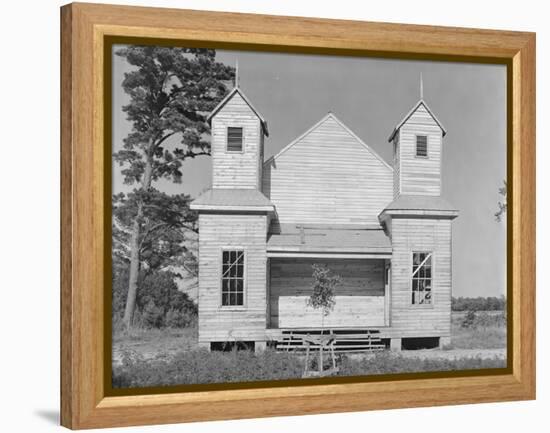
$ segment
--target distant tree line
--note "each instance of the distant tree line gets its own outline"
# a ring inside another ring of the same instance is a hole
[[[502,296],[500,297],[452,297],[451,307],[452,311],[502,311],[506,310],[506,298]]]

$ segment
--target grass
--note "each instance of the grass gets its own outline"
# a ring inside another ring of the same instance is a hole
[[[497,349],[506,348],[507,338],[505,320],[502,316],[502,313],[498,314],[491,314],[484,312],[478,312],[474,315],[472,326],[466,327],[463,326],[465,318],[464,314],[453,314],[451,325],[451,345],[444,348],[446,349]]]
[[[283,353],[267,350],[257,354],[249,351],[213,352],[197,347],[197,328],[142,330],[138,329],[123,333],[116,333],[113,337],[114,358],[113,373],[113,387],[119,388],[209,383],[242,382],[265,380],[295,379],[303,377],[304,358],[291,353]],[[451,358],[434,353],[429,357],[413,357],[387,352],[381,352],[372,355],[362,356],[338,356],[339,376],[357,376],[414,372],[464,370],[505,367],[505,361],[498,358],[490,358],[459,356]],[[497,349],[506,347],[506,334],[505,319],[501,315],[478,312],[466,321],[466,314],[452,314],[452,342],[445,350],[476,349]]]
[[[249,351],[211,352],[203,349],[188,351],[182,351],[173,356],[161,356],[151,359],[146,359],[139,355],[127,353],[123,356],[122,363],[113,367],[113,388],[125,388],[190,384],[201,384],[241,382],[265,380],[297,379],[302,377],[304,366],[303,357],[288,353],[269,350],[259,353]],[[337,376],[358,376],[413,372],[465,370],[485,368],[501,368],[505,366],[503,360],[497,359],[468,358],[448,359],[438,358],[428,359],[404,357],[390,352],[380,352],[370,356],[358,357],[338,356],[337,364],[339,368]]]

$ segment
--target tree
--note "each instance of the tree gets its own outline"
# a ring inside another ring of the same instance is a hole
[[[313,291],[307,301],[307,305],[312,307],[315,309],[321,309],[323,319],[333,310],[335,303],[334,289],[341,284],[341,280],[340,276],[333,274],[331,270],[326,266],[315,264],[312,265],[313,273]]]
[[[495,215],[495,219],[499,222],[504,218],[504,215],[507,211],[507,183],[504,179],[503,184],[503,186],[498,190],[499,194],[504,198],[501,199],[503,200],[498,202],[498,209],[496,213],[493,215]]]
[[[129,272],[128,293],[123,320],[126,328],[131,328],[135,305],[144,242],[160,241],[159,237],[150,236],[151,232],[170,226],[178,209],[186,199],[182,196],[168,196],[151,187],[158,179],[167,179],[179,183],[182,176],[181,168],[183,160],[210,154],[210,130],[205,117],[228,92],[227,81],[234,78],[234,68],[215,61],[215,50],[145,46],[130,46],[115,52],[134,68],[125,74],[122,87],[130,97],[130,101],[123,109],[132,125],[132,130],[124,140],[123,149],[112,155],[122,168],[125,183],[137,185],[129,196],[127,210],[132,221],[129,227],[115,227],[114,231],[127,229],[127,253],[129,257]],[[149,257],[151,264],[155,257]]]

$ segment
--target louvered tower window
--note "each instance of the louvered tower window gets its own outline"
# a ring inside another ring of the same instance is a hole
[[[242,152],[243,146],[243,127],[227,127],[227,151],[232,152]]]
[[[427,136],[425,135],[419,135],[417,136],[416,137],[416,156],[419,157],[426,157],[428,156],[427,141]]]

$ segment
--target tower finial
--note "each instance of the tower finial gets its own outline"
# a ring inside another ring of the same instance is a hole
[[[236,60],[235,75],[235,87],[239,87],[239,72],[238,59]]]
[[[420,99],[423,99],[423,82],[422,71],[420,74]]]

